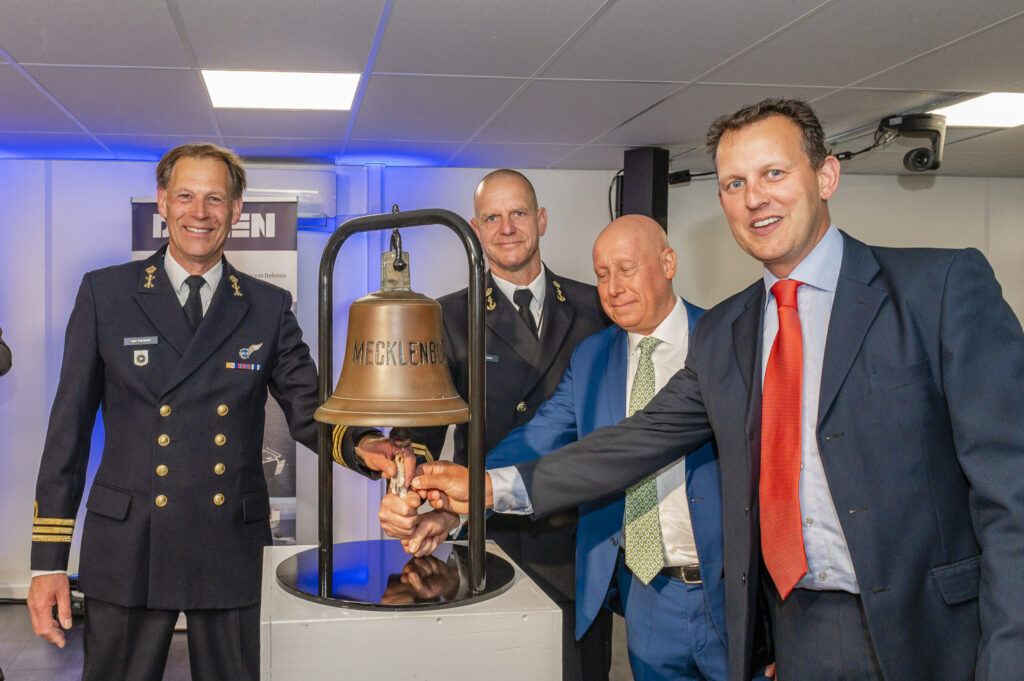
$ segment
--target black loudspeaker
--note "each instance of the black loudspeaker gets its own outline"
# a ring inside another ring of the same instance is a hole
[[[668,180],[669,154],[667,149],[653,147],[644,147],[627,150],[624,154],[624,169],[622,184],[620,214],[641,214],[654,218],[667,232]]]

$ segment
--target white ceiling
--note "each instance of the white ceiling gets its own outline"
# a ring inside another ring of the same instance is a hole
[[[978,92],[1024,90],[1024,0],[424,0],[0,0],[0,157],[151,159],[184,140],[210,140],[230,147],[247,157],[359,164],[588,169],[621,168],[624,149],[654,144],[671,150],[673,170],[710,168],[701,143],[712,118],[768,96],[799,96],[814,104],[838,150],[864,148],[882,116],[919,111]],[[364,78],[351,112],[212,110],[199,68],[361,72]],[[949,130],[941,174],[1024,177],[1024,126],[1007,130]],[[900,173],[905,146],[896,143],[844,163],[847,172]]]

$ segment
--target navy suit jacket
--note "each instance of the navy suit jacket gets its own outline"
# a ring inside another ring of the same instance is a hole
[[[872,639],[885,678],[962,681],[1019,678],[1024,625],[1024,335],[984,257],[974,250],[900,249],[870,247],[844,234],[844,253],[825,349],[816,433],[826,477],[851,554]],[[618,426],[601,430],[553,455],[519,465],[538,515],[603,496],[634,482],[715,436],[722,470],[727,612],[731,680],[749,679],[758,643],[760,559],[758,500],[761,394],[759,363],[765,288],[761,280],[705,313],[693,334],[686,367],[644,409]],[[632,446],[637,455],[623,458],[621,452]]]
[[[625,417],[628,335],[622,328],[613,325],[579,342],[555,392],[527,424],[513,431],[487,455],[488,468],[512,465],[536,458],[572,442],[601,427],[617,423]],[[604,602],[613,578],[622,534],[624,495],[619,493],[581,506],[576,539],[576,637],[580,638],[590,626]],[[685,467],[687,497],[700,565],[705,603],[717,634],[725,643],[724,586],[722,579],[721,483],[717,458],[710,442],[686,458]],[[691,334],[703,310],[684,301]]]
[[[127,607],[142,606],[170,610],[235,608],[259,602],[263,546],[270,544],[269,501],[262,463],[264,411],[268,390],[281,406],[294,438],[314,449],[317,428],[312,417],[318,403],[316,370],[291,309],[289,292],[238,272],[225,259],[223,276],[194,337],[162,263],[166,246],[148,259],[86,273],[66,331],[64,358],[39,471],[32,549],[32,569],[65,570],[75,518],[85,486],[91,436],[98,407],[102,409],[105,436],[102,458],[88,496],[80,556],[80,586],[85,595]]]

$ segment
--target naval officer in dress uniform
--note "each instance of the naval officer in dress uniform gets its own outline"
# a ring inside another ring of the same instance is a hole
[[[507,433],[529,421],[539,406],[553,393],[578,341],[607,326],[595,287],[557,275],[541,262],[539,242],[547,227],[546,209],[539,206],[531,181],[515,170],[499,169],[485,176],[475,189],[473,226],[489,262],[485,288],[486,406],[485,453],[503,439]],[[495,516],[488,521],[487,534],[561,607],[563,614],[563,678],[568,679],[606,679],[610,662],[611,616],[601,618],[580,643],[574,636],[574,533],[578,515],[574,510],[537,522],[525,517]],[[468,288],[439,298],[443,316],[444,340],[454,384],[462,398],[468,397]],[[361,429],[350,429],[335,457],[355,469],[375,476],[378,469],[393,470],[394,465],[374,450],[352,447],[352,439],[369,444]],[[465,465],[467,459],[467,424],[460,424],[454,430],[454,461]],[[422,438],[429,456],[439,454],[447,429],[432,429]],[[398,497],[386,497],[380,514],[386,530],[390,515],[386,504]],[[444,523],[442,512],[423,515],[431,522]]]
[[[31,556],[33,573],[28,599],[35,633],[61,647],[70,624],[69,589],[65,573],[76,516],[84,489],[90,442],[97,409],[102,409],[105,437],[102,459],[87,499],[80,560],[80,590],[86,595],[84,681],[161,680],[172,632],[180,610],[186,612],[191,672],[194,681],[256,680],[259,673],[259,608],[262,550],[271,541],[268,494],[261,461],[265,406],[268,390],[282,407],[294,439],[315,449],[316,370],[293,313],[290,293],[237,271],[222,255],[227,234],[240,215],[246,176],[239,157],[211,144],[191,144],[168,151],[157,167],[159,213],[166,219],[170,243],[146,259],[86,273],[67,327],[63,363],[38,476]],[[59,623],[50,614],[56,604]]]

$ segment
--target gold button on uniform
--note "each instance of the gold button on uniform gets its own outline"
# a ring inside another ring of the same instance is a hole
[[[224,464],[219,462],[214,467],[214,471],[216,475],[221,475],[225,472],[226,468]]]
[[[217,407],[217,411],[218,415],[223,416],[227,415],[230,410],[226,404],[222,404]]]
[[[162,507],[166,506],[168,500],[166,496],[161,494],[155,498],[155,503],[158,507]]]
[[[225,501],[224,494],[219,493],[213,496],[213,503],[218,506],[223,505]]]
[[[162,405],[159,410],[160,416],[166,417],[170,415],[172,411],[170,405]]]
[[[168,466],[161,464],[156,467],[156,474],[162,477],[167,475],[169,471]]]
[[[165,434],[161,434],[158,438],[158,444],[163,447],[167,446],[169,444],[170,440],[169,436]]]
[[[526,411],[527,407],[526,402],[522,401],[517,404],[516,409],[517,413],[523,413]]]
[[[226,441],[226,437],[222,434],[217,434],[214,439],[216,445],[220,446],[224,445]]]

